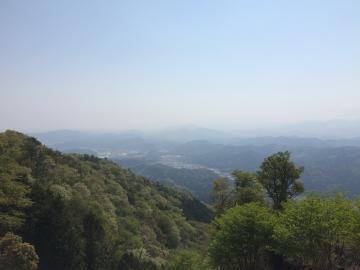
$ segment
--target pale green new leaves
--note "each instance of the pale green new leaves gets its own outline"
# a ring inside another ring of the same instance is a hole
[[[279,253],[285,256],[291,261],[300,265],[311,265],[314,267],[326,267],[322,269],[334,269],[345,264],[345,256],[346,248],[351,241],[357,228],[356,219],[358,215],[354,203],[340,195],[333,197],[322,197],[313,195],[303,200],[296,202],[289,202],[285,204],[283,211],[279,214],[274,231],[274,237],[276,241],[275,250]]]

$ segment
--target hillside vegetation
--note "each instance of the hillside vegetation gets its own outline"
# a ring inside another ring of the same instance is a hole
[[[119,165],[127,167],[139,175],[141,175],[151,180],[158,181],[170,184],[186,190],[193,193],[195,197],[202,201],[207,202],[211,202],[211,194],[212,184],[214,180],[220,177],[220,175],[206,168],[175,168],[167,165],[156,163],[151,163],[136,159],[125,159],[117,160],[113,160]]]
[[[212,219],[212,212],[204,205],[190,195],[148,180],[120,167],[113,162],[88,155],[71,154],[65,155],[47,148],[35,139],[13,131],[7,131],[0,134],[0,234],[6,241],[0,241],[0,259],[10,260],[9,250],[19,249],[13,263],[24,267],[15,269],[35,269],[39,261],[39,269],[49,270],[82,269],[155,269],[164,268],[169,257],[178,250],[197,248],[205,243],[207,238],[207,223]],[[20,246],[23,240],[29,250]]]
[[[358,269],[359,264],[360,206],[358,199],[350,200],[341,194],[321,196],[314,194],[295,200],[304,190],[303,184],[300,178],[304,168],[296,166],[290,158],[290,152],[278,152],[264,159],[256,173],[243,172],[238,170],[232,173],[235,180],[233,187],[226,178],[215,181],[213,193],[215,206],[218,216],[212,224],[211,239],[209,250],[210,265],[215,269],[225,270],[262,270],[267,269],[280,270],[284,269],[293,270],[307,269],[318,270],[333,270]]]
[[[278,152],[265,158],[255,172],[233,171],[231,177],[218,178],[213,183],[211,194],[212,208],[216,217],[213,221],[211,210],[190,194],[146,179],[118,166],[114,162],[88,155],[71,154],[65,155],[46,147],[35,139],[13,131],[8,131],[0,135],[0,270],[190,270],[296,270],[300,269],[327,270],[355,269],[360,263],[360,204],[358,199],[350,199],[341,194],[320,195],[312,194],[299,197],[304,191],[302,179],[304,168],[292,161],[290,151]]]

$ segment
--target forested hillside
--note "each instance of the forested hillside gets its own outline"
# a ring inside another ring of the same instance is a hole
[[[205,168],[175,168],[164,164],[144,162],[143,160],[131,159],[124,159],[118,160],[114,159],[115,162],[130,169],[136,173],[152,180],[168,183],[193,193],[196,198],[207,203],[211,201],[211,196],[210,192],[212,188],[213,181],[221,176],[213,171]]]
[[[46,147],[35,139],[13,131],[8,131],[0,135],[0,270],[190,270],[265,270],[296,269],[336,270],[353,269],[360,264],[359,248],[360,208],[359,200],[347,198],[341,194],[324,196],[314,194],[296,198],[305,191],[301,180],[304,169],[292,161],[290,151],[278,152],[265,158],[254,173],[235,169],[232,173],[232,179],[225,177],[215,180],[211,191],[215,220],[209,208],[189,194],[146,179],[118,166],[114,162],[88,155],[73,154],[65,155]]]
[[[4,260],[12,265],[11,254],[2,252],[8,248],[19,249],[13,259],[21,264],[28,264],[25,269],[35,269],[38,262],[40,270],[123,269],[159,269],[166,266],[168,260],[177,250],[197,248],[205,243],[207,238],[207,223],[212,219],[212,212],[204,205],[190,195],[148,180],[120,167],[113,162],[92,156],[75,154],[65,155],[46,147],[35,139],[13,131],[7,131],[0,134],[0,235],[6,235],[5,241],[0,241],[0,261]],[[25,249],[20,249],[20,245],[10,243],[20,243],[24,241]]]

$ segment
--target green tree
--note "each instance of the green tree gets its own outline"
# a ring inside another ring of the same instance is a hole
[[[85,201],[76,197],[67,201],[57,194],[53,194],[48,189],[44,189],[40,186],[35,186],[32,193],[32,197],[34,202],[33,206],[29,211],[29,216],[26,226],[26,235],[30,242],[35,244],[41,259],[40,264],[40,269],[66,270],[78,269],[97,270],[110,269],[110,265],[117,259],[113,253],[116,236],[109,228],[108,221],[99,204],[89,201]]]
[[[22,242],[22,237],[18,236],[11,233],[7,233],[4,237],[0,238],[0,270],[37,270],[38,266],[39,259],[33,246],[27,243]]]
[[[288,261],[299,266],[304,266],[308,265],[315,269],[344,269],[346,258],[346,250],[352,238],[356,236],[354,224],[354,218],[356,214],[353,202],[339,195],[335,197],[323,197],[313,195],[298,202],[289,202],[285,204],[283,210],[279,215],[278,223],[275,227],[276,251],[286,257]]]
[[[230,186],[229,179],[227,178],[222,178],[214,180],[213,184],[212,197],[213,205],[215,209],[216,214],[221,214],[227,209],[233,206],[235,202],[234,197],[234,192],[232,188]]]
[[[257,174],[260,182],[263,186],[267,192],[268,196],[273,200],[273,209],[282,209],[282,204],[286,202],[290,199],[303,192],[304,188],[303,183],[299,179],[303,171],[303,167],[297,167],[290,159],[290,152],[286,151],[287,152],[279,152],[266,158],[261,165],[259,170]]]
[[[265,193],[260,183],[258,182],[256,174],[242,171],[236,169],[232,174],[235,179],[236,201],[240,205],[245,203],[256,202],[264,203]]]
[[[360,248],[359,250],[360,244],[360,198],[358,198],[353,201],[354,207],[354,214],[353,218],[351,238],[347,246],[346,251],[346,264],[349,265],[360,265]]]
[[[61,197],[55,196],[47,189],[36,186],[32,192],[33,205],[30,209],[26,225],[26,239],[34,244],[41,259],[39,267],[41,269],[66,270],[77,269],[81,270],[86,268],[84,260],[85,256],[84,247],[85,246],[82,218],[85,211],[84,206],[77,203],[64,201]]]
[[[86,209],[86,213],[82,219],[84,240],[86,242],[85,249],[85,254],[86,270],[95,270],[110,269],[111,261],[116,258],[111,258],[113,247],[112,242],[115,236],[111,237],[109,232],[110,230],[105,217],[103,213],[99,209],[98,204],[93,204],[90,209],[87,205]]]
[[[157,224],[160,230],[159,232],[160,238],[163,238],[163,241],[166,246],[171,249],[175,249],[179,244],[181,240],[180,233],[180,232],[174,221],[171,218],[171,217],[165,214],[159,212],[158,214],[157,212]]]
[[[221,216],[216,219],[213,224],[212,238],[209,249],[210,259],[214,267],[223,270],[245,270],[264,269],[263,259],[265,255],[267,247],[271,242],[271,238],[273,231],[273,219],[270,210],[256,203],[251,203],[240,206],[236,206],[228,210]]]
[[[18,165],[9,161],[0,159],[0,234],[3,234],[8,231],[13,231],[19,229],[23,225],[25,217],[24,210],[30,207],[32,203],[28,196],[29,190],[27,183],[29,176],[29,172],[25,168]]]

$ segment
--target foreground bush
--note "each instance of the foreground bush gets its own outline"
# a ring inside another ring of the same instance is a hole
[[[281,213],[276,223],[274,234],[277,252],[285,256],[287,260],[294,264],[302,266],[310,266],[314,269],[342,269],[348,265],[357,263],[350,255],[351,248],[359,243],[357,239],[360,231],[359,221],[359,212],[354,202],[339,195],[335,197],[329,197],[311,196],[301,201],[288,203],[284,205],[284,209]]]
[[[215,220],[211,244],[210,243],[209,252],[212,264],[220,269],[229,270],[245,269],[249,270],[258,269],[265,269],[265,258],[267,246],[271,244],[271,238],[273,231],[273,218],[270,210],[256,203],[251,203],[240,206],[236,206],[228,210],[220,217]]]
[[[360,202],[356,200],[350,200],[340,195],[333,197],[312,195],[302,200],[284,203],[282,211],[274,211],[258,204],[252,203],[234,207],[228,210],[221,216],[214,221],[209,255],[212,263],[216,269],[237,270],[267,269],[273,267],[270,260],[275,256],[281,259],[284,269],[293,269],[332,270],[349,269],[360,264]]]

